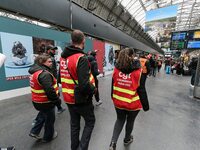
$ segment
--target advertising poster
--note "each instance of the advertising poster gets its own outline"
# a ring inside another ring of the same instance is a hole
[[[55,59],[58,63],[60,60],[61,54],[64,49],[69,45],[70,45],[70,41],[63,42],[61,41],[55,41],[55,46],[57,47],[57,51],[55,57]]]
[[[105,56],[103,62],[104,71],[107,72],[105,71],[110,71],[114,69],[115,55],[115,50],[119,50],[120,49],[120,45],[115,44],[111,43],[105,43]]]
[[[97,51],[96,52],[96,57],[99,71],[101,72],[99,73],[103,73],[103,62],[105,55],[105,43],[101,41],[97,40],[93,40],[93,50]]]
[[[29,75],[28,70],[33,63],[32,59],[33,49],[32,37],[15,34],[0,32],[1,39],[2,49],[3,54],[6,55],[5,68],[6,80],[16,80],[25,79],[29,77]]]
[[[171,6],[162,8],[149,11],[147,11],[146,16],[145,31],[154,38],[154,39],[159,46],[164,49],[168,49],[170,46],[170,44],[171,32],[175,30],[176,21],[177,11],[177,5],[173,5]]]

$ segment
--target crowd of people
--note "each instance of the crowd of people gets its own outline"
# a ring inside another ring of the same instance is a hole
[[[32,96],[32,101],[34,108],[39,112],[34,120],[32,129],[30,131],[29,136],[44,143],[50,142],[58,136],[58,132],[54,129],[55,119],[55,109],[57,106],[57,113],[61,113],[66,110],[62,106],[59,89],[59,84],[61,84],[62,93],[64,102],[68,107],[70,118],[71,144],[71,150],[88,150],[90,140],[95,124],[95,117],[93,101],[92,100],[94,95],[96,101],[95,106],[100,106],[103,102],[100,98],[98,86],[98,78],[99,72],[96,57],[97,51],[91,51],[87,54],[83,51],[85,44],[85,36],[81,30],[74,30],[71,34],[71,39],[72,43],[63,50],[59,63],[59,70],[55,58],[55,53],[58,48],[51,45],[47,46],[45,51],[36,57],[34,64],[29,70],[30,76],[30,84]],[[143,54],[138,57],[133,49],[129,48],[125,48],[117,52],[115,56],[111,87],[111,98],[113,102],[117,117],[114,125],[112,137],[110,143],[109,150],[116,150],[119,136],[125,124],[125,129],[124,146],[126,146],[133,142],[133,136],[132,132],[136,118],[140,110],[149,111],[149,105],[148,98],[145,86],[146,79],[151,76],[156,77],[156,74],[159,73],[163,63],[162,59],[157,58],[154,56],[145,55]],[[181,62],[174,62],[170,59],[165,59],[165,70],[170,69],[171,74],[175,69],[177,74],[180,74],[182,65]],[[197,59],[192,59],[192,60],[188,67],[192,70],[191,84],[194,85],[195,72],[197,65]],[[85,122],[84,128],[81,137],[80,134],[80,121],[82,117]],[[40,133],[44,126],[44,133],[41,138]]]
[[[96,106],[102,105],[102,101],[100,98],[98,87],[98,78],[99,72],[96,57],[96,51],[91,51],[87,54],[83,52],[85,41],[85,35],[79,30],[74,30],[71,35],[72,44],[65,48],[61,55],[59,71],[56,70],[56,63],[54,57],[56,48],[52,46],[48,47],[46,54],[39,55],[35,60],[35,64],[30,68],[29,73],[31,74],[30,83],[32,94],[32,99],[33,105],[39,112],[35,120],[35,124],[28,135],[44,142],[49,142],[57,137],[58,133],[54,130],[55,116],[55,105],[60,112],[64,111],[61,105],[61,99],[59,98],[58,85],[58,81],[62,86],[62,93],[64,102],[67,104],[70,116],[71,142],[71,150],[88,150],[90,138],[95,124],[94,106],[92,100],[94,95],[96,102]],[[138,58],[133,49],[129,48],[125,48],[120,50],[114,62],[115,66],[113,71],[111,89],[111,98],[115,107],[117,118],[115,123],[111,140],[109,150],[116,150],[118,138],[126,121],[125,130],[124,145],[126,146],[133,142],[133,137],[132,133],[135,120],[141,109],[145,111],[149,111],[149,105],[148,98],[145,86],[146,79],[151,76],[156,77],[156,74],[159,73],[162,66],[162,60],[154,56],[145,55],[143,54]],[[175,64],[171,59],[165,59],[165,70],[169,69],[173,73],[173,67]],[[85,125],[81,137],[80,134],[80,121],[82,117],[85,121]],[[176,64],[176,71],[179,75],[179,68],[181,65],[178,61]],[[44,125],[44,133],[43,138],[39,136],[41,130]],[[195,70],[194,63],[188,66]],[[193,83],[194,76],[191,81]]]
[[[89,143],[93,129],[95,125],[95,119],[94,108],[92,100],[94,94],[96,102],[96,107],[102,104],[99,94],[97,77],[99,73],[96,57],[96,51],[91,51],[88,56],[83,52],[85,41],[85,35],[79,30],[74,30],[71,35],[72,43],[62,52],[59,64],[59,72],[56,68],[56,63],[54,58],[56,47],[48,46],[45,54],[38,55],[35,59],[35,64],[29,69],[30,77],[30,83],[32,95],[32,101],[34,108],[39,111],[29,135],[30,136],[45,143],[55,139],[58,135],[54,128],[55,118],[55,109],[56,105],[59,113],[64,111],[64,109],[61,105],[61,101],[59,92],[58,81],[62,86],[62,93],[64,102],[67,104],[70,116],[71,142],[71,150],[87,150],[89,146]],[[115,63],[115,67],[113,72],[111,96],[116,110],[117,116],[109,149],[112,150],[116,150],[117,140],[125,122],[126,122],[126,134],[124,140],[124,145],[130,144],[133,140],[132,132],[135,119],[141,109],[148,111],[149,107],[148,99],[145,87],[146,78],[150,71],[149,62],[145,57],[140,60],[135,58],[135,54],[133,49],[125,48],[119,52],[118,57]],[[79,136],[80,132],[80,120],[83,117],[85,124],[81,137]],[[43,126],[44,128],[44,133],[43,137],[40,136],[40,132]],[[143,60],[142,66],[141,68],[141,63]]]

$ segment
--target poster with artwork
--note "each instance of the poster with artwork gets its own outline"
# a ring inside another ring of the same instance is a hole
[[[0,32],[1,39],[2,49],[3,54],[6,55],[5,68],[6,80],[16,80],[28,78],[29,76],[28,70],[33,63],[32,59],[33,49],[32,37],[28,36],[21,35],[15,34],[10,33]]]
[[[120,45],[115,44],[111,43],[105,43],[105,55],[103,61],[103,65],[105,73],[106,71],[110,71],[114,69],[115,55],[115,50],[119,50],[120,49]]]
[[[97,40],[93,40],[93,50],[97,51],[96,52],[96,58],[98,66],[98,68],[101,74],[102,73],[103,75],[103,61],[105,54],[105,43],[102,41]]]

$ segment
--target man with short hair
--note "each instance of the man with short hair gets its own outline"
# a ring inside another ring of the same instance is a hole
[[[102,104],[102,100],[100,100],[98,86],[98,81],[97,77],[99,74],[98,65],[96,60],[96,56],[97,50],[93,50],[95,51],[91,51],[90,55],[88,57],[88,61],[90,62],[91,70],[92,75],[94,76],[95,84],[96,90],[97,88],[95,95],[96,102],[96,106],[98,106]]]
[[[94,78],[91,73],[89,63],[86,55],[83,51],[85,42],[85,37],[83,33],[79,30],[74,30],[71,35],[72,44],[69,46],[62,52],[60,62],[60,74],[61,78],[62,90],[64,100],[68,106],[70,114],[71,122],[70,120],[71,132],[71,150],[88,150],[89,143],[94,126],[95,123],[94,108],[92,101],[92,97],[95,92]],[[82,95],[83,98],[87,100],[82,103],[78,103],[78,100],[74,98],[75,94],[74,88],[78,86],[78,94]],[[85,124],[81,139],[79,139],[80,129],[80,120],[82,116],[85,120]]]
[[[57,47],[52,45],[48,45],[46,48],[46,53],[50,55],[51,56],[52,64],[51,70],[55,78],[57,79],[58,77],[57,64],[55,58],[56,51],[58,48]],[[61,105],[61,100],[57,102],[56,105],[58,110],[57,113],[59,114],[63,112],[64,110],[65,112],[65,107],[64,109]]]
[[[38,140],[42,138],[39,135],[43,126],[44,126],[44,135],[42,139],[43,142],[48,142],[56,138],[57,137],[57,133],[54,129],[55,117],[55,103],[60,100],[59,96],[58,95],[58,88],[56,79],[51,72],[52,61],[50,56],[46,54],[42,54],[42,55],[37,56],[35,60],[35,64],[29,69],[29,73],[31,74],[30,79],[30,84],[32,96],[32,102],[35,109],[39,111],[36,121],[33,127],[30,132],[29,136],[30,136]]]

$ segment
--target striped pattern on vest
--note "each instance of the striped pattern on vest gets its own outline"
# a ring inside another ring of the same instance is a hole
[[[49,103],[52,101],[49,101],[47,95],[46,95],[42,85],[39,83],[38,79],[39,75],[44,71],[42,70],[40,70],[36,72],[30,76],[30,84],[32,95],[32,101],[36,103]],[[53,78],[53,86],[56,92],[57,95],[58,93],[58,89],[57,82],[54,76],[49,72]]]
[[[142,69],[140,69],[136,70],[129,74],[125,74],[121,72],[117,69],[115,67],[113,75],[113,90],[112,99],[114,103],[115,107],[122,109],[130,110],[140,110],[142,107],[139,96],[136,91],[139,86],[140,82],[141,72],[142,74]]]
[[[65,102],[69,104],[75,104],[74,95],[74,90],[75,84],[68,71],[68,69],[69,69],[72,76],[78,85],[78,77],[76,71],[77,73],[77,65],[80,58],[80,57],[84,56],[83,54],[79,53],[71,56],[66,59],[62,58],[60,58],[60,72],[62,88],[63,97]],[[93,75],[90,72],[90,83],[92,83],[95,87],[95,83]]]
[[[147,60],[148,59],[142,58],[140,58],[140,62],[142,67],[142,71],[143,73],[147,73],[147,68],[145,64],[146,64]]]

